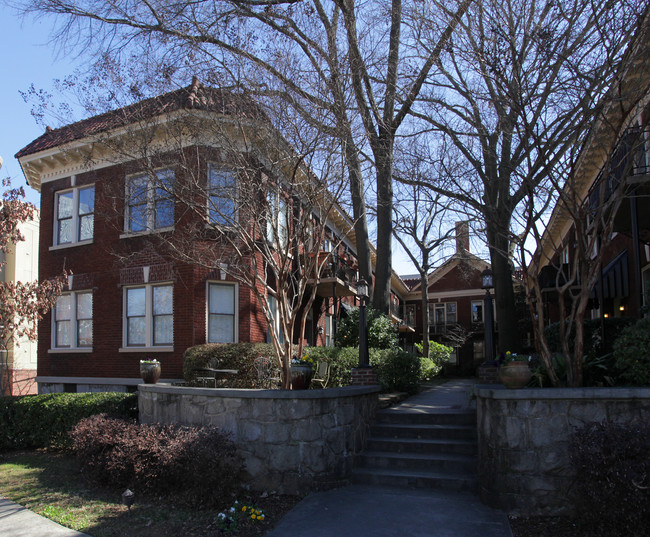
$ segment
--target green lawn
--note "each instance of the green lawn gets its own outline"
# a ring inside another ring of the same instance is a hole
[[[225,535],[218,521],[218,511],[188,509],[175,506],[172,499],[141,498],[136,495],[136,501],[130,512],[121,503],[121,490],[100,489],[85,482],[73,456],[67,454],[39,452],[0,453],[0,496],[7,498],[65,526],[88,534],[94,537],[115,537],[119,536],[140,537],[159,536],[208,537]],[[243,537],[264,535],[299,498],[271,497],[254,501],[266,514],[266,521],[248,521],[242,524],[236,534]],[[239,501],[250,502],[250,498],[240,498]]]

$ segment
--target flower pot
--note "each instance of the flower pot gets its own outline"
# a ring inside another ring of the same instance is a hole
[[[525,387],[529,382],[532,376],[532,375],[527,362],[520,362],[514,361],[501,365],[498,374],[499,379],[507,388],[514,389]]]
[[[309,388],[313,374],[313,367],[309,364],[295,364],[290,366],[292,388],[295,390],[304,390]]]
[[[161,367],[160,363],[140,363],[140,374],[145,384],[156,384],[160,377],[161,373]]]

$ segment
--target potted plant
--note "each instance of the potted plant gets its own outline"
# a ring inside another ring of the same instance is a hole
[[[154,359],[155,360],[140,360],[140,374],[145,384],[156,384],[160,377],[161,373],[161,365],[159,361]]]
[[[291,382],[293,390],[303,390],[309,388],[313,374],[313,359],[311,359],[306,355],[300,360],[295,356],[293,356],[290,368],[291,374]]]
[[[521,355],[508,351],[502,356],[498,373],[499,380],[508,388],[512,389],[525,387],[529,382],[532,376],[529,366],[529,356]]]

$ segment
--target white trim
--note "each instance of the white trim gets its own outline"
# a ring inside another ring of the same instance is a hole
[[[428,293],[428,300],[437,300],[450,298],[465,297],[469,297],[476,296],[478,301],[485,295],[485,291],[482,289],[468,289],[470,290],[446,291],[442,291],[438,292]]]
[[[112,384],[119,385],[136,385],[144,383],[141,378],[123,378],[101,377],[67,377],[45,376],[36,376],[36,383],[55,384],[78,384],[101,385],[108,385]],[[164,379],[173,382],[183,382],[184,379]]]
[[[90,240],[79,241],[75,243],[66,243],[58,245],[54,245],[49,247],[49,251],[53,251],[80,246],[86,245],[94,243],[94,239],[88,239]]]
[[[65,248],[78,245],[92,243],[94,239],[95,201],[95,183],[76,186],[76,176],[72,175],[71,179],[72,187],[55,191],[54,196],[52,241],[50,250],[54,249]],[[93,188],[93,205],[92,209],[93,221],[93,237],[89,239],[79,240],[80,225],[79,202],[80,191]],[[71,241],[63,243],[59,242],[59,202],[60,196],[72,192],[72,214],[70,218],[71,222]]]
[[[122,313],[122,347],[120,347],[119,352],[168,352],[173,351],[174,329],[175,329],[174,286],[173,281],[163,281],[159,282],[135,284],[123,286],[122,293],[122,300],[123,304]],[[153,318],[153,287],[171,287],[172,295],[172,345],[164,345],[156,346],[152,345],[154,335]],[[127,298],[128,290],[144,288],[145,292],[145,335],[146,343],[142,346],[128,346]]]
[[[234,331],[233,335],[234,343],[239,343],[239,283],[237,282],[226,281],[210,279],[206,281],[205,292],[205,339],[206,343],[211,343],[209,336],[209,319],[210,315],[209,300],[209,293],[210,285],[227,285],[234,286]]]
[[[171,352],[175,351],[173,346],[158,346],[148,347],[120,347],[117,351],[121,353],[144,352],[150,353]]]
[[[63,347],[59,348],[51,348],[47,350],[48,354],[63,354],[72,353],[77,354],[90,353],[94,352],[92,347],[81,347],[73,348],[75,347],[68,348]]]
[[[167,226],[169,227],[160,228],[151,230],[149,229],[139,232],[124,232],[119,235],[119,239],[128,239],[128,238],[144,236],[149,235],[156,233],[170,232],[175,230],[175,226]]]

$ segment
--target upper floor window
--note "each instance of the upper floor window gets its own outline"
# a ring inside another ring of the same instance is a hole
[[[237,334],[237,290],[236,285],[228,283],[211,283],[208,284],[208,334],[207,341],[213,343],[231,343],[236,342]]]
[[[91,291],[77,291],[65,293],[58,297],[53,313],[53,348],[67,348],[72,349],[93,347],[93,296]]]
[[[456,306],[456,302],[451,302],[447,303],[429,303],[429,324],[438,325],[455,324],[457,321]]]
[[[224,226],[232,226],[236,220],[237,214],[236,200],[237,198],[237,187],[235,175],[233,171],[211,165],[210,164],[208,172],[207,190],[208,214],[208,219],[210,223]]]
[[[72,244],[92,240],[94,229],[94,201],[95,186],[80,187],[55,193],[55,228],[54,245]]]
[[[269,215],[267,219],[267,240],[272,243],[284,248],[287,244],[288,234],[288,204],[282,193],[277,190],[269,190],[267,197]]]
[[[148,285],[125,288],[125,338],[125,347],[144,347],[171,346],[173,342],[173,286],[169,284],[157,285]]]
[[[171,227],[174,222],[174,201],[173,197],[174,173],[171,169],[156,170],[153,174],[142,174],[127,178],[126,192],[127,208],[125,230],[129,233],[135,233]]]
[[[484,307],[483,300],[475,300],[471,302],[471,315],[472,323],[482,323],[484,319],[483,318],[483,309]]]

